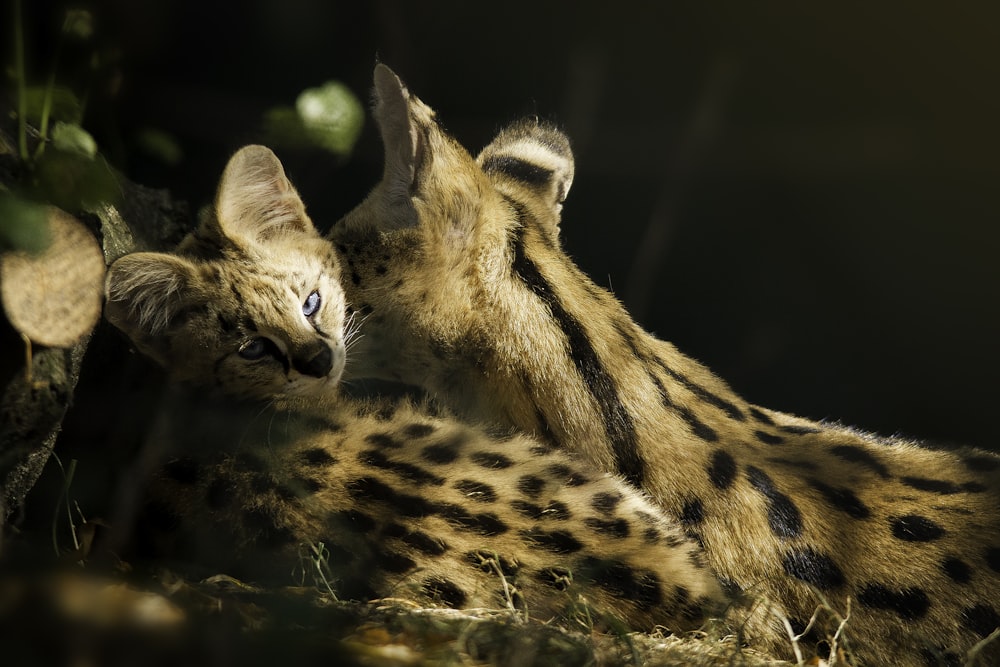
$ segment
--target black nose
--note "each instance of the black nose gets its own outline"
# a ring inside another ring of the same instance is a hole
[[[297,359],[293,361],[293,365],[296,370],[305,375],[320,378],[324,377],[329,373],[332,368],[332,353],[329,347],[324,344],[321,347],[320,351],[306,361]]]

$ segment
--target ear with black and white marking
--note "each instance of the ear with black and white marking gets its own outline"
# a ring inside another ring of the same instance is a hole
[[[143,252],[123,256],[114,262],[108,270],[105,283],[105,318],[128,336],[139,349],[163,365],[169,365],[165,353],[169,346],[167,339],[181,312],[205,302],[198,295],[199,274],[196,264],[186,259],[170,254]]]
[[[296,190],[286,176],[282,164],[270,149],[259,145],[249,145],[235,153],[226,166],[217,191],[214,214],[202,224],[202,233],[217,234],[239,243],[264,242],[286,234],[304,233],[315,234],[315,229]]]
[[[514,188],[529,194],[555,215],[557,222],[574,177],[574,160],[569,140],[564,133],[552,126],[533,119],[525,119],[504,129],[477,157],[477,162],[499,188]]]

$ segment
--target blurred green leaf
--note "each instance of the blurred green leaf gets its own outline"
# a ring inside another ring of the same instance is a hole
[[[265,131],[269,143],[292,148],[301,148],[312,145],[309,134],[297,111],[290,107],[276,107],[267,111],[264,118]]]
[[[55,123],[51,133],[51,139],[54,147],[58,150],[68,153],[74,153],[93,160],[97,153],[97,143],[90,134],[80,126],[59,121]]]
[[[140,148],[150,155],[154,156],[166,164],[173,166],[179,164],[183,158],[183,150],[174,138],[164,131],[152,128],[141,128],[136,135],[136,141]]]
[[[364,108],[352,91],[340,82],[331,81],[318,88],[308,89],[302,92],[296,100],[296,108],[305,126],[321,146],[335,153],[346,155],[352,150],[362,128],[364,115]]]
[[[305,90],[297,98],[295,108],[279,107],[269,110],[265,116],[265,125],[268,138],[272,143],[292,147],[316,146],[340,156],[349,155],[360,135],[364,118],[364,108],[358,99],[348,87],[338,81],[330,81],[319,87]]]
[[[71,35],[80,39],[88,39],[93,33],[93,19],[92,15],[89,11],[80,9],[72,9],[66,11],[66,17],[63,26],[63,32]]]
[[[36,164],[35,172],[39,198],[49,201],[63,210],[73,212],[102,203],[117,201],[120,193],[117,181],[112,171],[101,156],[89,157],[78,152],[60,150],[53,145],[53,150],[46,151]]]
[[[72,124],[79,124],[82,120],[82,105],[74,93],[64,86],[55,86],[52,90],[51,108],[49,114],[50,119]],[[46,89],[42,86],[30,86],[25,90],[26,112],[27,117],[32,123],[39,124],[41,120],[44,106]]]
[[[21,251],[37,254],[45,250],[50,242],[50,235],[47,212],[43,205],[24,200],[9,193],[0,193],[0,252]]]

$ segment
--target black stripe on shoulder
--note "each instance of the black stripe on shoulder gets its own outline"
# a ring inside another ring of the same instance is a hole
[[[841,459],[849,462],[856,463],[873,471],[884,479],[889,479],[891,475],[888,469],[881,461],[868,451],[860,446],[852,444],[833,446],[830,451],[833,455]]]
[[[517,277],[548,306],[553,317],[568,341],[573,362],[599,407],[607,435],[612,447],[617,472],[632,484],[642,487],[645,476],[645,465],[638,451],[638,438],[633,420],[620,399],[616,383],[601,362],[582,324],[566,310],[549,283],[526,251],[524,218],[527,214],[519,204],[508,198],[509,203],[518,215],[521,222],[513,237],[513,269]]]
[[[703,440],[710,442],[715,442],[719,440],[718,433],[713,429],[700,420],[688,409],[682,406],[674,406],[680,416],[689,426],[694,434]]]
[[[639,349],[637,342],[627,329],[623,322],[616,320],[614,326],[616,330],[628,347],[633,356],[643,362],[648,378],[655,387],[664,407],[672,409],[674,405],[661,380],[652,370],[649,363],[648,355]]]
[[[759,422],[764,424],[771,425],[771,426],[775,425],[774,421],[764,412],[755,406],[750,406],[750,412],[754,419]]]
[[[662,382],[651,369],[647,367],[647,376],[653,384],[660,398],[662,405],[667,409],[676,412],[685,422],[691,430],[693,434],[702,439],[709,442],[714,442],[718,440],[719,436],[713,429],[702,422],[688,409],[682,406],[676,405],[672,400]]]
[[[483,170],[487,172],[500,172],[532,186],[543,186],[550,182],[553,176],[553,171],[518,158],[505,155],[487,157],[482,166]]]
[[[743,413],[735,404],[720,397],[692,381],[684,375],[666,365],[664,361],[658,357],[653,357],[665,373],[678,382],[702,400],[725,412],[731,419],[742,422],[746,420],[746,416]]]
[[[804,435],[821,433],[822,429],[810,426],[794,425],[783,425],[779,427],[780,431],[787,433],[799,435]]]
[[[725,412],[732,419],[738,421],[745,421],[746,417],[736,405],[712,393],[671,368],[653,352],[641,350],[635,336],[628,329],[627,325],[620,321],[616,321],[614,326],[634,355],[647,366],[647,374],[654,378],[649,366],[654,363],[667,375],[679,383],[702,400]]]

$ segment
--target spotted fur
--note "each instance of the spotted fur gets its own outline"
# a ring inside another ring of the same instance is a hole
[[[381,65],[375,71],[376,115],[386,150],[386,174],[367,199],[335,226],[331,238],[349,269],[345,286],[349,306],[368,315],[348,377],[377,377],[420,385],[465,417],[516,428],[583,456],[594,469],[616,473],[647,492],[702,545],[712,566],[727,588],[757,602],[745,619],[746,638],[777,653],[787,653],[782,617],[801,630],[821,599],[841,613],[852,612],[845,632],[857,659],[868,664],[951,664],[1000,624],[1000,457],[973,450],[944,451],[897,438],[881,438],[831,423],[819,423],[751,405],[701,365],[639,328],[613,296],[587,278],[559,247],[560,209],[574,175],[568,140],[557,129],[531,118],[504,131],[475,159],[440,128],[431,109],[411,94],[392,72]],[[831,637],[837,625],[832,614],[821,614],[816,636]],[[614,525],[601,522],[599,529],[613,535]]]
[[[264,412],[252,408],[233,413],[217,405],[186,409],[181,428],[167,436],[177,450],[152,486],[139,525],[139,558],[181,559],[196,573],[226,572],[253,581],[292,583],[295,570],[311,577],[317,552],[324,558],[324,574],[342,599],[407,598],[421,603],[461,608],[507,608],[541,619],[582,616],[586,607],[599,621],[606,614],[645,630],[659,623],[675,630],[696,627],[723,607],[722,594],[699,549],[647,499],[612,476],[590,473],[557,450],[535,451],[538,442],[526,436],[489,437],[454,420],[432,416],[408,403],[340,403],[318,411]],[[611,495],[621,500],[606,512],[594,507],[593,498]],[[208,424],[191,424],[195,414]],[[226,425],[212,427],[225,414]]]
[[[509,608],[543,620],[556,616],[622,620],[634,628],[693,628],[721,609],[726,601],[697,544],[642,494],[615,476],[586,469],[565,453],[507,429],[492,435],[405,402],[363,403],[334,397],[347,345],[339,262],[313,227],[274,155],[263,147],[247,147],[233,157],[222,180],[215,211],[175,254],[139,253],[119,259],[108,271],[108,318],[179,378],[234,394],[279,399],[283,408],[261,408],[258,402],[232,404],[196,394],[167,423],[164,448],[175,452],[151,486],[140,525],[139,556],[173,559],[255,580],[291,583],[293,569],[314,571],[313,559],[322,560],[329,583],[341,598],[400,597],[453,607]]]

